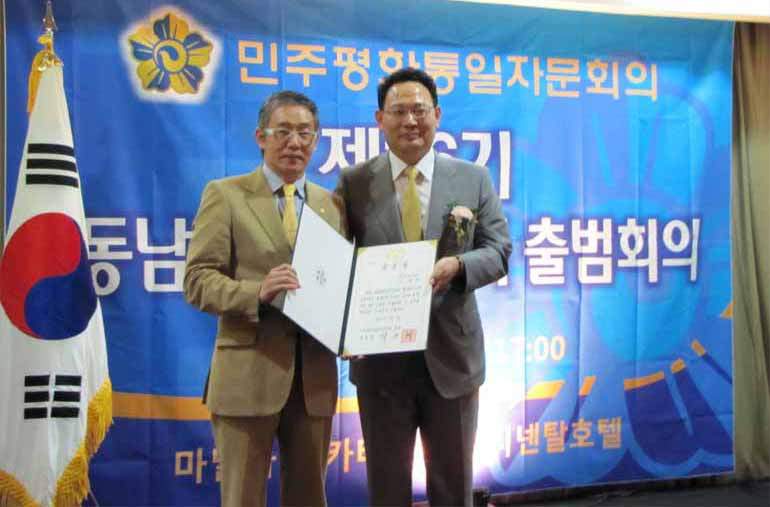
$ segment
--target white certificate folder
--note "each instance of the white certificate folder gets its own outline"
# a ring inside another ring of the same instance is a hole
[[[437,244],[435,240],[357,248],[336,231],[309,206],[305,205],[302,209],[292,262],[300,283],[300,288],[286,293],[285,298],[276,298],[275,304],[288,317],[331,351],[339,355],[361,355],[425,350],[427,341],[432,290],[429,281],[435,260]]]

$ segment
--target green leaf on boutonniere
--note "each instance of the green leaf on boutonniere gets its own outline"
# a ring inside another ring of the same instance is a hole
[[[477,221],[476,216],[476,210],[460,205],[453,201],[448,205],[447,227],[454,234],[457,245],[463,245],[470,228]]]

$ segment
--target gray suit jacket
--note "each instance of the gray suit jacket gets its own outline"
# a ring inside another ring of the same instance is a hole
[[[476,222],[462,251],[447,251],[446,241],[439,242],[438,258],[460,254],[465,266],[465,279],[453,281],[449,289],[433,296],[428,342],[425,358],[430,375],[439,393],[446,398],[455,398],[471,392],[483,383],[485,375],[485,359],[482,327],[473,290],[498,280],[507,273],[509,256],[512,250],[508,224],[486,168],[442,154],[436,153],[425,239],[440,239],[446,230],[447,218],[452,206],[461,205],[476,211]],[[341,172],[336,192],[345,201],[349,230],[360,247],[403,242],[404,238],[396,192],[392,179],[388,154],[386,153]],[[405,381],[404,354],[371,355],[351,363],[351,380],[360,388],[376,389]]]

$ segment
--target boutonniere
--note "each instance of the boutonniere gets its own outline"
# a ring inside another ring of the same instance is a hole
[[[447,225],[452,228],[458,240],[462,241],[470,225],[476,223],[476,213],[470,208],[463,206],[453,206],[447,218]]]
[[[460,206],[452,202],[449,206],[449,211],[447,218],[445,235],[447,242],[446,246],[448,250],[459,252],[463,250],[471,230],[476,222],[476,210],[471,209],[466,206]]]

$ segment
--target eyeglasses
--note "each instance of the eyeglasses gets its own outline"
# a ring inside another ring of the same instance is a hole
[[[305,129],[296,130],[284,128],[264,128],[263,131],[266,135],[272,135],[278,142],[283,143],[288,142],[292,135],[296,134],[299,143],[304,146],[310,145],[317,136],[317,132],[313,130]]]
[[[411,108],[405,107],[395,107],[383,110],[385,113],[390,115],[399,120],[405,120],[410,113],[416,120],[424,119],[434,108],[430,106],[418,105]]]

